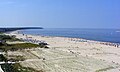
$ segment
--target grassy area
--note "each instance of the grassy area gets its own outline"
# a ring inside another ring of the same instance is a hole
[[[0,32],[0,34],[3,34],[3,32]]]
[[[22,56],[9,56],[7,53],[7,51],[15,51],[24,49],[40,47],[41,48],[48,48],[46,45],[42,44],[36,45],[38,44],[26,43],[19,43],[11,44],[7,44],[6,41],[22,41],[18,39],[14,36],[12,36],[1,34],[0,35],[0,42],[1,40],[0,45],[0,49],[1,51],[5,51],[5,55],[0,54],[0,61],[5,61],[5,62],[9,61],[16,62],[20,61],[24,61],[26,59]],[[1,65],[1,66],[4,71],[5,72],[44,72],[42,70],[38,71],[32,68],[26,67],[22,67],[19,63],[11,64],[6,63],[6,64]]]
[[[32,68],[27,67],[23,67],[18,63],[14,63],[16,64],[7,64],[1,65],[1,66],[4,71],[5,72],[44,72],[42,70],[38,71]]]
[[[13,51],[20,50],[28,48],[32,48],[41,47],[40,45],[29,43],[17,43],[15,44],[3,45],[0,46],[0,49],[4,51],[9,51],[7,50]]]
[[[6,64],[2,64],[1,66],[4,72],[44,72],[42,70],[38,71],[32,68],[27,67],[23,67],[18,63],[12,64],[4,63]],[[0,54],[0,61],[6,61],[7,63],[8,60],[4,55]],[[23,57],[21,56],[16,56],[16,58],[19,62],[20,59],[23,59]],[[16,60],[14,59],[13,59],[14,61]]]
[[[0,61],[2,62],[3,61],[7,61],[7,59],[8,58],[4,57],[4,55],[0,54]]]
[[[8,51],[9,50],[13,51],[21,49],[30,48],[40,47],[43,48],[48,48],[46,45],[42,44],[36,45],[38,44],[27,43],[23,43],[11,44],[7,44],[6,41],[22,41],[18,39],[17,40],[16,36],[12,35],[14,36],[12,36],[1,34],[0,37],[0,41],[2,41],[0,44],[0,49],[2,49],[4,51]]]
[[[14,37],[16,36],[11,36],[2,34],[0,34],[0,40],[11,41],[19,41],[21,40]]]

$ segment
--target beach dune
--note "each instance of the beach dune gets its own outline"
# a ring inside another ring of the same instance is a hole
[[[27,67],[31,67],[37,70],[41,70],[41,69],[45,71],[46,72],[103,72],[101,71],[108,72],[120,72],[120,47],[112,46],[114,45],[109,45],[104,42],[101,42],[89,40],[75,38],[59,37],[40,36],[36,35],[27,35],[12,33],[8,34],[11,35],[16,35],[17,38],[22,39],[29,39],[43,41],[47,43],[48,43],[49,49],[39,48],[32,49],[26,50],[22,52],[20,51],[15,52],[17,53],[11,52],[8,53],[11,54],[17,54],[15,53],[21,54],[26,57],[26,60],[20,63],[22,66]]]

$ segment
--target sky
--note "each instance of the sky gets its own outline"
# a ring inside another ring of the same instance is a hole
[[[0,0],[0,27],[29,27],[33,26],[35,27],[52,28],[119,28],[120,30],[120,0]]]

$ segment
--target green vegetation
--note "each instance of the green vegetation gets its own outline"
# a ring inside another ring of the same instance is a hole
[[[16,64],[7,64],[1,65],[1,66],[4,71],[5,72],[44,72],[42,70],[38,71],[32,68],[27,67],[23,67],[18,63],[14,63]]]
[[[9,64],[6,62],[10,60],[5,57],[3,56],[5,55],[0,54],[0,61],[5,61],[6,63],[1,65],[2,68],[4,72],[44,72],[42,70],[38,71],[32,68],[27,67],[23,67],[18,63],[13,64]],[[23,57],[21,56],[16,56],[17,61],[18,60],[23,59]],[[15,59],[12,60],[15,61]]]
[[[1,31],[0,34],[3,34]]]
[[[18,43],[14,44],[2,45],[0,47],[1,50],[6,51],[10,50],[10,51],[23,50],[21,49],[31,48],[42,47],[40,45],[29,43]]]
[[[0,54],[0,60],[1,62],[4,61],[6,62],[7,60],[6,56],[5,58],[4,55]]]
[[[6,41],[22,41],[18,39],[17,40],[16,36],[12,35],[14,36],[12,36],[1,34],[0,37],[0,49],[4,51],[9,51],[7,50],[14,51],[28,48],[34,48],[38,47],[43,48],[49,48],[45,45],[47,44],[42,43],[38,45],[37,44],[27,43],[21,43],[11,44],[7,44]]]
[[[21,41],[14,36],[15,35],[11,36],[2,34],[0,36],[0,40],[3,41],[3,40],[8,41]]]
[[[15,56],[17,55],[13,56],[9,56],[7,52],[10,51],[15,51],[24,49],[28,49],[29,47],[29,49],[38,47],[43,48],[48,48],[46,45],[46,43],[42,43],[38,45],[37,44],[27,43],[21,43],[11,44],[7,44],[6,41],[22,41],[18,39],[17,40],[16,36],[12,36],[1,34],[0,35],[0,50],[5,52],[5,55],[0,54],[0,61],[5,61],[6,63],[2,65],[1,66],[4,71],[5,72],[44,72],[42,70],[38,71],[32,68],[27,67],[23,67],[18,63],[13,64],[9,64],[7,63],[8,61],[15,62],[23,61],[26,59],[22,56]]]

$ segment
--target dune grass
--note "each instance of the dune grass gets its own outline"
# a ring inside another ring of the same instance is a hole
[[[4,55],[0,54],[0,61],[2,62],[3,61],[7,61],[7,59]]]
[[[16,64],[7,64],[1,65],[2,69],[6,72],[44,72],[42,70],[38,71],[32,68],[27,67],[23,67],[18,63],[14,63]]]
[[[22,41],[14,36],[11,36],[0,33],[0,40],[11,41]]]
[[[30,48],[42,47],[40,45],[29,43],[15,43],[17,44],[12,44],[4,45],[0,46],[0,49],[4,51],[9,51],[7,50],[13,51],[25,49]]]

